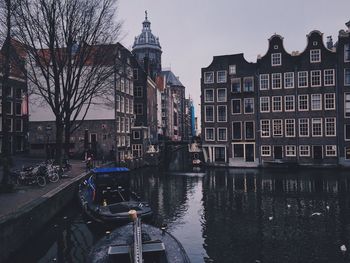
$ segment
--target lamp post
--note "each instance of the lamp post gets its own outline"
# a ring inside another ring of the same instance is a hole
[[[46,155],[47,159],[51,159],[51,153],[49,145],[50,141],[50,137],[52,129],[53,128],[49,125],[47,125],[45,129],[46,134],[47,138],[46,145]]]

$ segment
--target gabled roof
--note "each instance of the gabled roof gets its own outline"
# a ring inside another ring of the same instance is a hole
[[[174,74],[171,70],[165,70],[167,71],[163,71],[162,70],[161,75],[166,77],[166,81],[168,85],[175,86],[180,86],[184,87],[184,86]]]

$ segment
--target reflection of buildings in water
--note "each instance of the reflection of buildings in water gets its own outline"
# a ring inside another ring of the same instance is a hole
[[[344,244],[348,244],[347,231],[350,222],[344,215],[350,215],[349,180],[343,176],[335,177],[330,173],[319,173],[315,174],[301,173],[266,174],[265,172],[231,169],[233,170],[210,170],[205,180],[203,191],[204,219],[202,223],[203,230],[204,246],[209,257],[216,262],[255,262],[256,258],[264,262],[275,262],[277,258],[285,262],[311,262],[317,253],[319,259],[324,262],[339,258],[339,251],[332,249],[339,244],[339,237]],[[316,212],[320,212],[321,216],[311,215]]]

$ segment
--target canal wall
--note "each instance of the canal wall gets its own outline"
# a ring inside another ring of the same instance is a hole
[[[4,262],[12,254],[20,249],[22,245],[39,232],[42,227],[46,224],[61,210],[72,200],[77,193],[78,186],[81,180],[85,178],[88,173],[83,173],[71,179],[66,179],[61,185],[17,210],[16,212],[5,216],[0,219],[0,262]]]

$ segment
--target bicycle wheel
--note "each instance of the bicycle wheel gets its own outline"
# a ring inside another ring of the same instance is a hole
[[[46,185],[46,181],[45,177],[41,176],[37,176],[37,183],[40,187],[44,187]]]
[[[48,176],[49,180],[49,181],[54,183],[59,181],[59,177],[57,173],[55,172],[56,173],[52,173],[52,174]]]

